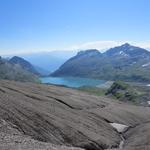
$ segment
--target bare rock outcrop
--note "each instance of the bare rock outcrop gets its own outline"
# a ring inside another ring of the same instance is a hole
[[[150,115],[150,110],[148,107],[144,107],[134,106],[112,100],[107,98],[99,97],[91,95],[75,90],[58,86],[48,85],[29,83],[24,83],[11,81],[1,80],[0,83],[0,119],[8,123],[13,125],[17,130],[21,134],[29,137],[37,141],[49,143],[56,145],[79,147],[88,150],[101,150],[109,148],[113,148],[118,147],[121,140],[120,134],[109,124],[113,122],[123,124],[129,126],[134,126],[143,122],[149,121]]]

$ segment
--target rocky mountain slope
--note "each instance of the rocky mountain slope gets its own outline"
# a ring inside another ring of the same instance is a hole
[[[10,63],[14,65],[19,65],[25,70],[36,75],[40,75],[40,74],[31,63],[30,63],[24,59],[20,57],[16,56],[12,57],[9,61],[9,63]]]
[[[78,53],[75,57],[73,57],[63,64],[58,70],[51,74],[53,76],[76,76],[83,77],[96,78],[108,80],[116,80],[135,81],[146,82],[150,81],[150,75],[149,77],[150,71],[150,52],[144,49],[130,45],[130,44],[126,43],[126,44],[113,48],[110,49],[104,53],[101,53],[97,50],[92,50],[82,51]]]
[[[126,83],[121,81],[118,81],[114,82],[110,88],[106,90],[105,95],[106,95],[110,97],[115,98],[121,101],[127,102],[131,102],[137,105],[150,106],[149,102],[150,98],[150,87],[143,84],[137,83]]]
[[[62,64],[72,57],[76,55],[76,51],[65,51],[59,50],[61,51],[55,51],[34,53],[24,55],[20,55],[20,57],[21,57],[28,61],[35,66],[39,67],[37,68],[42,68],[44,71],[45,74],[45,71],[49,73],[48,74],[46,73],[48,75],[52,72],[59,68]]]
[[[72,148],[65,146],[59,146],[49,143],[43,142],[36,140],[32,139],[30,136],[24,135],[17,129],[17,127],[10,123],[8,123],[4,120],[0,120],[0,149],[3,150],[35,150],[39,149],[37,150],[83,150],[79,148],[71,147]]]
[[[0,118],[1,122],[0,131],[0,146],[2,150],[10,147],[6,143],[5,138],[3,138],[3,133],[8,134],[9,142],[14,148],[19,142],[22,147],[26,146],[16,136],[11,142],[10,137],[20,134],[23,138],[27,137],[26,141],[32,141],[29,145],[30,149],[34,149],[34,141],[39,143],[35,146],[41,145],[44,150],[50,144],[57,145],[57,148],[64,146],[72,147],[79,147],[88,150],[101,150],[114,148],[118,148],[122,140],[122,136],[124,136],[125,140],[123,145],[124,149],[132,150],[135,149],[139,149],[142,147],[148,147],[150,144],[150,139],[148,138],[150,135],[149,129],[150,125],[149,123],[150,119],[150,108],[148,107],[136,106],[130,105],[107,98],[99,97],[68,88],[56,86],[30,83],[24,83],[4,80],[0,80]],[[121,135],[110,123],[116,123],[125,125],[131,127],[126,132]],[[9,132],[4,132],[2,129],[5,124],[7,131],[7,126],[13,129]],[[47,142],[44,144],[39,142]],[[15,132],[12,136],[13,131]]]
[[[10,61],[4,59],[0,57],[0,79],[6,79],[11,80],[22,81],[26,82],[24,81],[34,82],[38,82],[38,77],[32,73],[24,69],[19,65],[17,64],[13,64],[9,62]]]

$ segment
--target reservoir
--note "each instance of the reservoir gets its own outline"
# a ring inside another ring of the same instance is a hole
[[[87,78],[71,77],[44,77],[40,78],[40,79],[42,83],[47,83],[59,85],[62,85],[70,87],[77,88],[83,86],[95,86],[100,85],[105,83],[107,81],[94,79]]]

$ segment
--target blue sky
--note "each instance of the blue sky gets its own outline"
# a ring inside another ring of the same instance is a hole
[[[42,51],[79,49],[94,48],[103,49],[123,43],[127,41],[133,44],[147,48],[150,48],[150,0],[0,0],[0,55],[4,54],[15,53],[26,53]]]

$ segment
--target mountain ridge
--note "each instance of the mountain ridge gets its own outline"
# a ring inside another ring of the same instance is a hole
[[[22,67],[21,65],[17,64],[13,64],[9,62],[10,61],[1,57],[0,58],[0,79],[4,79],[13,80],[27,82],[39,82],[37,75],[34,74],[30,72],[23,68]]]
[[[78,54],[67,61],[57,70],[50,75],[53,76],[75,76],[86,77],[103,79],[108,80],[116,80],[121,79],[119,80],[134,81],[138,81],[145,82],[150,81],[149,73],[150,73],[147,69],[150,65],[148,65],[150,61],[150,52],[142,48],[136,47],[131,45],[127,43],[117,47],[112,48],[103,53],[98,52],[98,50],[90,50],[90,56],[89,54],[89,50],[87,51],[82,51],[78,53]],[[145,67],[142,66],[145,65]]]
[[[9,64],[10,63],[14,65],[19,65],[24,69],[36,75],[40,75],[40,74],[31,63],[22,58],[18,56],[14,56],[9,60]]]
[[[127,43],[123,44],[123,45],[112,48],[111,48],[104,53],[105,54],[109,56],[113,56],[117,54],[115,53],[122,54],[124,53],[125,55],[123,56],[132,56],[133,57],[138,55],[139,56],[141,54],[145,54],[146,56],[146,54],[150,55],[150,52],[147,50],[139,47],[133,46],[128,43]]]

